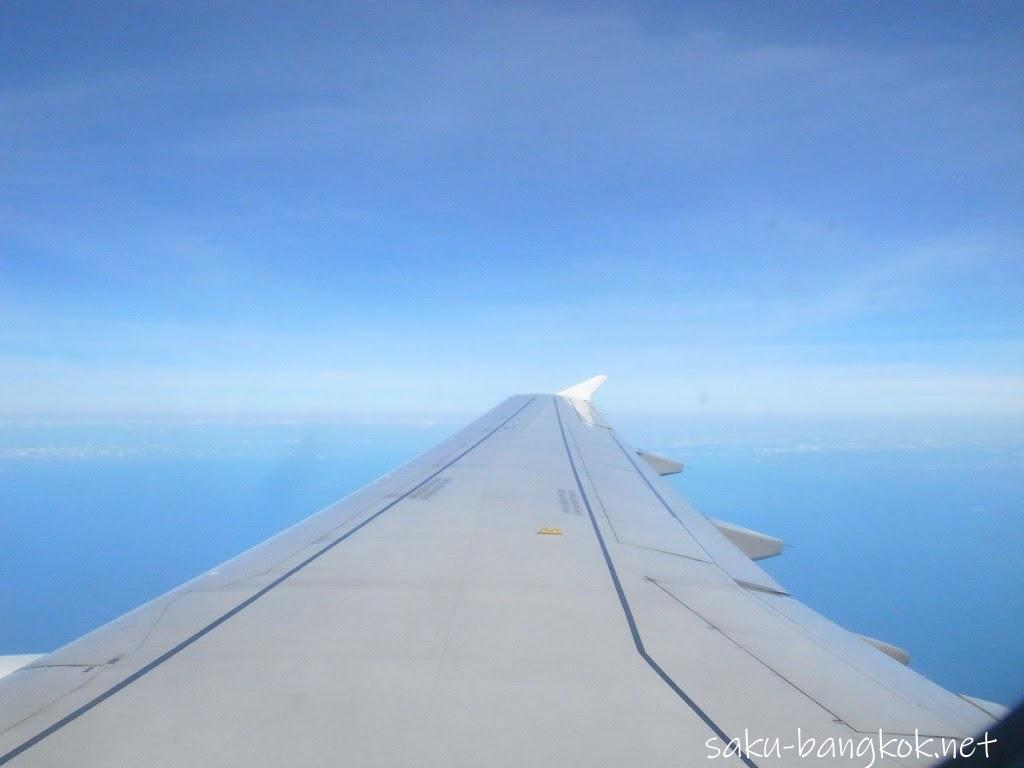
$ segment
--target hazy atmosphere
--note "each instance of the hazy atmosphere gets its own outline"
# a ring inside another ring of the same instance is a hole
[[[842,4],[753,5],[648,3],[444,4],[111,3],[105,5],[6,3],[0,14],[0,161],[5,189],[0,204],[0,410],[5,416],[280,415],[461,411],[474,414],[510,391],[549,391],[601,371],[618,381],[604,396],[612,410],[979,415],[1020,420],[1024,411],[1021,233],[1024,63],[1020,8],[1014,4],[865,4],[852,13]]]

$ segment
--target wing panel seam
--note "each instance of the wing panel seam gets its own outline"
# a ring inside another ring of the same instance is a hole
[[[615,443],[643,481],[664,508],[678,523],[709,558],[708,562],[714,564],[737,583],[744,587],[749,589],[753,588],[770,594],[787,595],[787,592],[739,580],[730,573],[708,549],[699,537],[695,535],[653,484],[619,439],[614,430],[609,430]]]
[[[403,494],[393,500],[363,521],[340,536],[225,613],[111,687],[6,753],[0,756],[0,766],[4,765],[141,678],[191,645],[252,604],[295,574],[373,521],[446,470],[508,424],[534,401],[536,397],[531,397],[527,402],[478,440]]]
[[[675,694],[726,744],[732,741],[726,733],[668,674],[646,651],[632,611],[606,544],[598,526],[591,504],[582,484],[568,441],[559,408],[557,395],[554,399],[556,417],[570,467],[600,547],[606,565],[628,625],[638,654]],[[752,760],[741,752],[738,756],[748,768],[759,768]]]

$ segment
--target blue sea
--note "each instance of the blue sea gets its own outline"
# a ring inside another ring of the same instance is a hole
[[[852,424],[676,422],[639,416],[614,420],[621,433],[635,445],[681,459],[688,467],[672,481],[702,512],[784,538],[788,549],[763,565],[797,597],[841,625],[909,649],[912,666],[951,690],[1010,704],[1024,693],[1024,443],[1011,434],[947,436],[912,430],[903,438],[881,422],[873,432]],[[460,426],[456,419],[376,424],[0,424],[0,654],[45,652],[65,643],[270,536],[436,444]]]

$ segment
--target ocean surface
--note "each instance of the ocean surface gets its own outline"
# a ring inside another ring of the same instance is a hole
[[[867,439],[851,427],[823,430],[798,424],[754,429],[696,428],[638,417],[615,423],[633,444],[679,458],[688,468],[672,482],[700,511],[784,538],[788,545],[784,554],[762,564],[797,597],[841,625],[909,649],[912,666],[949,689],[1009,704],[1024,695],[1024,448],[1014,439]],[[461,425],[452,421],[383,424],[157,425],[0,425],[0,654],[50,651],[255,544],[370,481],[440,441]]]

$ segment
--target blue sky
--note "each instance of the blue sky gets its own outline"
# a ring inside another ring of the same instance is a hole
[[[550,391],[601,371],[614,377],[604,397],[607,408],[686,413],[952,418],[1018,425],[1024,420],[1024,261],[1020,215],[1024,201],[1024,12],[1018,4],[769,4],[551,3],[120,3],[94,4],[7,2],[0,9],[0,409],[3,417],[300,416],[480,411],[512,391]]]

